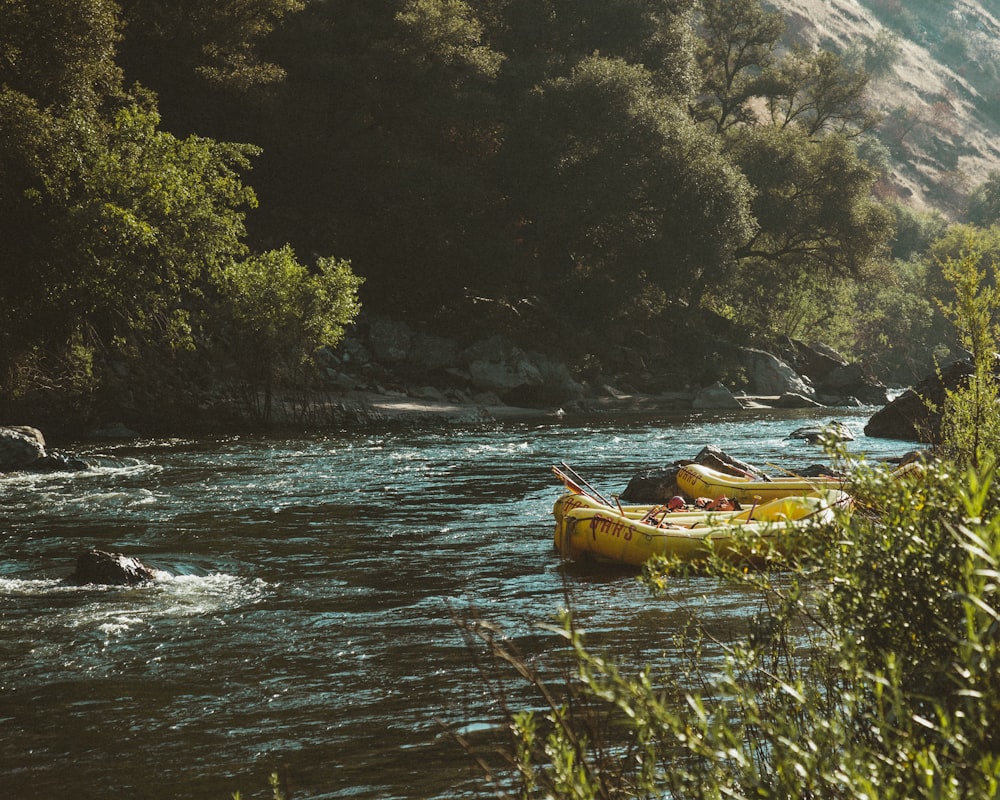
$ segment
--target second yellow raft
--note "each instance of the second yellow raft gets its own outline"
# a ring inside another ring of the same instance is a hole
[[[720,472],[696,463],[681,466],[676,478],[679,489],[689,496],[715,498],[723,496],[736,500],[744,504],[756,500],[764,502],[790,496],[801,496],[833,489],[844,489],[845,479],[836,477],[789,477],[764,480],[736,476]]]

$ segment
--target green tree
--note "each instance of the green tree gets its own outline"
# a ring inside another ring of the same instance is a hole
[[[129,78],[155,88],[166,97],[166,103],[173,111],[182,91],[194,91],[204,99],[206,89],[213,87],[235,91],[241,94],[271,86],[285,77],[283,67],[262,55],[269,36],[291,15],[302,10],[306,4],[300,0],[131,0],[120,0],[125,30],[121,59]]]
[[[755,189],[753,212],[760,229],[736,254],[742,261],[759,263],[788,274],[804,269],[824,269],[835,275],[859,275],[867,264],[882,253],[891,232],[889,214],[871,198],[871,188],[876,176],[873,170],[859,160],[851,143],[840,136],[829,135],[817,140],[798,127],[775,128],[768,126],[745,130],[731,140],[730,152]]]
[[[120,86],[121,73],[112,61],[119,23],[114,3],[41,1],[33,4],[8,2],[0,6],[0,34],[11,46],[0,63],[0,169],[0,264],[6,273],[0,284],[0,401],[5,402],[39,388],[93,390],[99,361],[129,359],[145,368],[134,371],[129,390],[162,396],[156,385],[171,377],[189,390],[197,375],[176,375],[182,353],[218,337],[218,287],[228,269],[247,258],[245,215],[256,203],[254,192],[242,181],[258,148],[195,136],[179,138],[162,130],[154,99],[138,86],[129,96]],[[326,310],[328,325],[317,310],[308,323],[327,341],[356,309],[355,287],[341,271],[319,266],[317,280],[306,285],[313,303]]]
[[[830,51],[808,52],[798,48],[786,56],[772,70],[768,98],[768,105],[772,123],[781,127],[796,125],[812,137],[831,132],[853,137],[872,129],[879,119],[871,110],[866,94],[870,76],[865,70],[852,67],[844,58]]]
[[[270,100],[244,105],[241,115],[224,120],[227,137],[257,141],[263,148],[255,184],[263,207],[249,220],[253,233],[263,243],[290,239],[298,252],[350,252],[355,269],[366,275],[366,306],[387,313],[435,316],[442,307],[459,305],[468,287],[498,278],[497,260],[508,252],[506,218],[496,186],[495,159],[499,143],[498,117],[491,89],[504,56],[491,47],[474,5],[456,0],[418,0],[389,4],[334,0],[310,4],[273,34],[270,52],[278,53],[287,75]]]
[[[895,233],[892,242],[891,254],[893,258],[906,260],[923,254],[930,246],[932,242],[944,235],[947,228],[947,222],[939,212],[921,212],[897,202],[886,204],[895,221],[894,226]]]
[[[99,143],[75,189],[78,199],[70,208],[70,224],[80,233],[80,257],[87,259],[79,271],[86,283],[75,290],[89,299],[87,312],[108,336],[125,336],[131,331],[182,330],[166,321],[185,315],[202,289],[214,281],[227,262],[245,254],[244,209],[256,204],[254,193],[240,178],[256,148],[243,145],[225,144],[194,136],[181,140],[158,129],[159,116],[153,111],[135,106],[119,112],[107,139]]]
[[[595,56],[582,61],[570,75],[545,82],[527,100],[505,143],[505,173],[512,182],[508,191],[525,216],[523,249],[533,257],[525,265],[534,271],[528,286],[548,285],[566,296],[589,296],[584,308],[610,315],[617,301],[627,303],[632,294],[620,286],[643,271],[654,283],[675,296],[696,296],[712,268],[728,262],[733,251],[747,240],[752,224],[747,215],[748,188],[742,177],[720,153],[717,140],[701,131],[680,108],[660,96],[647,69],[618,60]]]
[[[970,223],[984,228],[994,225],[1000,224],[1000,170],[995,170],[990,173],[986,180],[975,189],[970,196],[968,203],[967,215]]]
[[[320,257],[313,271],[299,263],[290,247],[285,248],[256,255],[242,261],[230,262],[222,276],[222,293],[234,324],[234,350],[246,383],[248,407],[255,418],[266,423],[272,419],[272,400],[276,381],[291,374],[321,346],[333,347],[341,340],[346,325],[353,320],[359,309],[357,291],[362,282],[351,270],[349,262]]]
[[[861,58],[863,67],[875,80],[888,75],[901,57],[902,51],[898,34],[886,28],[881,28],[873,40],[865,44]]]
[[[8,395],[41,376],[43,381],[59,386],[64,375],[79,375],[89,371],[89,351],[79,346],[85,331],[81,330],[80,270],[77,263],[80,241],[71,210],[85,162],[107,131],[107,114],[125,100],[120,88],[120,72],[112,59],[119,34],[115,5],[107,0],[41,0],[35,3],[0,1],[0,171],[0,384]]]
[[[776,60],[775,52],[784,29],[784,22],[780,12],[765,11],[759,0],[702,0],[701,43],[698,58],[703,76],[702,96],[695,108],[695,118],[711,122],[718,133],[737,125],[755,122],[755,115],[748,103],[752,98],[768,96],[772,93],[772,70]]]
[[[861,361],[870,365],[883,381],[892,385],[913,385],[925,378],[934,368],[935,358],[943,356],[947,351],[943,343],[948,340],[945,323],[935,305],[929,283],[931,268],[921,257],[904,261],[898,260],[882,263],[871,278],[857,287],[854,307],[848,310],[855,323],[852,330],[853,354]]]
[[[656,0],[650,3],[626,0],[509,0],[502,4],[481,0],[475,4],[484,18],[494,9],[489,35],[494,47],[507,55],[501,81],[500,92],[510,92],[514,102],[535,85],[547,80],[568,75],[581,60],[597,55],[643,66],[649,71],[660,92],[675,101],[687,101],[697,90],[699,79],[694,58],[696,42],[690,20],[695,4],[694,0]]]
[[[947,305],[952,303],[956,297],[954,284],[945,276],[941,266],[951,261],[958,262],[964,261],[970,254],[970,243],[976,245],[971,249],[977,254],[978,260],[976,267],[981,274],[989,275],[992,262],[1000,260],[1000,225],[983,229],[967,224],[954,224],[945,228],[929,245],[923,255],[930,268],[928,283],[930,295]]]
[[[0,0],[0,87],[9,92],[17,92],[31,98],[42,108],[76,109],[92,114],[120,94],[121,73],[113,59],[119,39],[119,22],[116,3],[109,0]]]
[[[964,386],[946,389],[941,434],[941,447],[948,459],[960,466],[981,470],[986,463],[993,462],[1000,447],[1000,391],[997,379],[998,369],[997,352],[1000,347],[1000,290],[997,279],[1000,272],[1000,262],[993,254],[986,269],[981,268],[986,255],[983,238],[970,233],[962,247],[959,258],[949,257],[939,263],[943,276],[954,289],[954,300],[940,303],[944,314],[955,326],[960,345],[968,354],[974,370]]]
[[[205,286],[226,260],[245,254],[243,209],[254,202],[253,193],[242,183],[239,172],[248,167],[253,148],[191,137],[183,141],[157,129],[158,117],[153,110],[136,104],[120,110],[106,129],[75,111],[62,118],[40,110],[29,100],[7,92],[3,118],[13,128],[9,151],[20,156],[21,187],[7,187],[0,258],[12,272],[0,289],[3,296],[4,366],[9,371],[35,347],[58,349],[74,331],[82,331],[92,346],[126,341],[134,332],[171,346],[191,345],[190,317]]]

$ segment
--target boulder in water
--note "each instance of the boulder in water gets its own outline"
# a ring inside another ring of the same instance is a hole
[[[38,429],[27,426],[0,427],[0,471],[10,471],[32,469],[46,456],[44,437]]]
[[[682,465],[692,463],[692,460],[679,460],[667,466],[645,470],[632,477],[619,499],[624,502],[640,504],[661,504],[668,503],[672,497],[679,494],[676,478]],[[736,476],[760,478],[764,475],[759,469],[728,454],[716,446],[707,445],[695,457],[693,461],[721,472]]]
[[[853,441],[854,437],[848,427],[839,421],[833,420],[825,425],[813,425],[798,428],[788,435],[786,439],[802,439],[814,444],[821,443],[825,440],[840,441]]]
[[[763,476],[762,471],[754,466],[730,455],[714,445],[707,445],[696,455],[694,461],[717,471],[736,476],[748,476],[759,478]]]
[[[930,443],[934,443],[940,440],[941,412],[947,391],[962,389],[974,371],[972,364],[967,360],[961,360],[930,374],[916,387],[907,390],[873,415],[863,429],[867,436]]]
[[[46,472],[55,471],[75,471],[87,469],[89,465],[84,460],[77,457],[53,451],[46,451],[46,444],[43,434],[38,429],[28,426],[1,426],[0,431],[0,472],[21,471]]]
[[[752,348],[740,348],[741,364],[746,371],[750,392],[755,395],[764,396],[781,396],[789,393],[811,398],[815,395],[815,390],[785,362],[770,353]]]
[[[122,554],[108,552],[96,549],[92,549],[81,554],[77,560],[75,572],[66,578],[66,582],[78,585],[92,584],[122,586],[133,586],[142,584],[154,579],[156,573],[136,558]]]
[[[626,488],[620,496],[620,500],[624,502],[641,504],[642,503],[659,504],[666,503],[678,493],[676,478],[680,468],[679,464],[674,464],[665,467],[646,470],[637,474],[630,479]]]

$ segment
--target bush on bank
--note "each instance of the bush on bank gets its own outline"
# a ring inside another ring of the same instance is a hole
[[[753,571],[714,561],[708,569],[720,579],[759,592],[763,608],[731,642],[715,641],[697,618],[673,639],[669,670],[627,671],[589,649],[568,612],[557,629],[566,644],[571,666],[561,681],[542,678],[498,635],[482,636],[501,664],[512,664],[540,690],[541,709],[508,712],[510,770],[497,774],[498,790],[525,798],[675,797],[680,798],[993,798],[1000,787],[1000,650],[1000,600],[1000,530],[994,462],[978,470],[959,475],[944,464],[929,464],[924,480],[899,482],[880,470],[860,471],[857,508],[850,520],[822,531],[793,565],[772,554],[774,570]],[[661,561],[648,565],[642,578],[655,596],[668,596],[679,569]],[[705,658],[711,648],[723,648],[720,658]]]

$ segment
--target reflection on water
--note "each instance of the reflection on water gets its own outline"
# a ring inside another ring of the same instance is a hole
[[[592,424],[509,425],[486,429],[360,433],[287,439],[241,438],[154,441],[82,452],[92,467],[80,473],[0,477],[0,697],[0,768],[7,796],[20,799],[103,798],[116,793],[150,799],[270,797],[266,776],[278,766],[287,769],[296,798],[485,797],[490,794],[473,765],[442,731],[442,724],[471,732],[492,731],[498,716],[450,615],[472,612],[500,625],[533,658],[546,659],[559,646],[556,636],[538,628],[570,599],[588,635],[629,663],[670,660],[671,635],[690,613],[710,617],[720,631],[742,626],[756,601],[697,577],[675,582],[672,598],[652,602],[631,573],[562,568],[552,550],[551,506],[559,491],[548,467],[565,459],[603,491],[619,492],[636,471],[692,455],[712,443],[749,462],[794,468],[825,459],[815,448],[785,436],[810,418],[801,414],[709,419],[600,421]],[[161,572],[158,581],[131,589],[63,585],[79,550],[92,547],[128,552]],[[859,438],[851,447],[874,458],[902,454],[903,444],[864,439],[865,416],[841,417]]]

